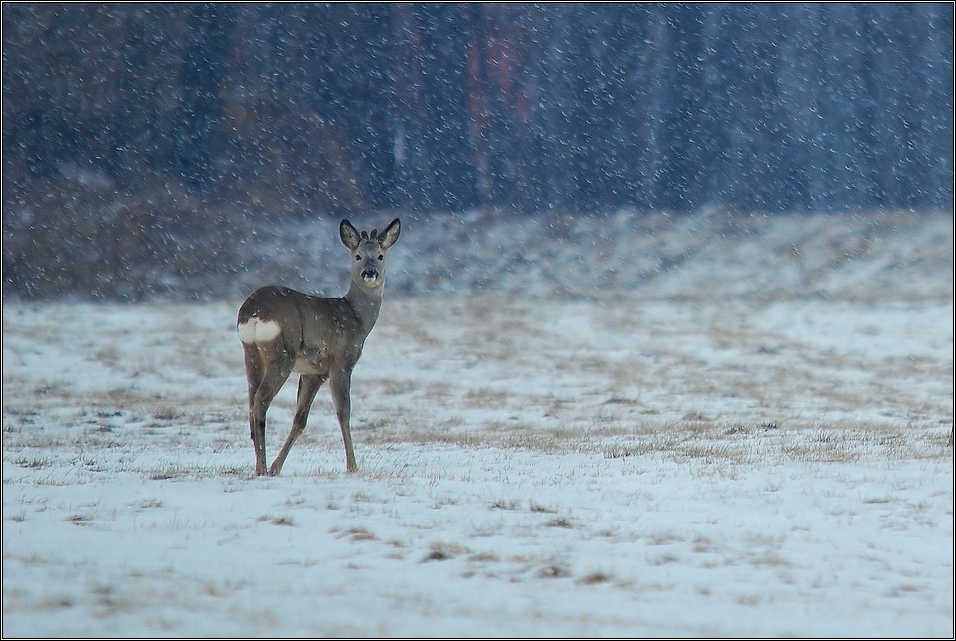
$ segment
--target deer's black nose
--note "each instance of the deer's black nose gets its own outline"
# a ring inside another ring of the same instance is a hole
[[[373,268],[368,268],[363,270],[361,274],[362,278],[366,280],[366,281],[370,281],[374,280],[378,278],[378,272]]]

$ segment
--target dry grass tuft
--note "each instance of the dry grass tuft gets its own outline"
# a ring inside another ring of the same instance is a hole
[[[569,567],[563,564],[555,562],[552,562],[538,569],[535,573],[536,577],[552,579],[571,577],[572,573]]]
[[[611,582],[614,579],[613,574],[599,570],[590,572],[581,577],[576,580],[576,583],[583,585],[593,585]]]
[[[455,543],[441,542],[431,542],[429,551],[421,562],[440,561],[449,560],[458,556],[472,553],[468,548]]]

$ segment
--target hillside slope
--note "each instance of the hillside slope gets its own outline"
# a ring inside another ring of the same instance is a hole
[[[853,215],[746,216],[716,211],[688,217],[624,211],[606,215],[563,215],[527,217],[480,211],[463,215],[403,216],[403,235],[390,257],[389,288],[391,296],[470,295],[478,292],[499,293],[514,297],[589,299],[629,294],[655,298],[798,297],[807,295],[872,300],[882,298],[906,300],[953,298],[953,217],[947,213],[873,213]],[[347,276],[343,253],[337,238],[337,219],[258,229],[255,242],[244,246],[243,266],[228,295],[238,296],[260,284],[275,282],[332,295],[344,291]],[[353,218],[356,225],[381,228],[391,219],[387,216]]]

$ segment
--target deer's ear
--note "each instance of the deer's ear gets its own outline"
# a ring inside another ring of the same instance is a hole
[[[355,250],[359,246],[361,239],[359,232],[356,229],[348,220],[343,219],[340,224],[340,237],[343,243],[351,250]]]
[[[401,230],[401,225],[400,221],[397,217],[385,228],[379,236],[380,243],[383,249],[387,250],[398,240]]]

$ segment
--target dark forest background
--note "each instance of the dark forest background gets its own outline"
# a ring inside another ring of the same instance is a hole
[[[543,212],[596,212],[624,208],[694,212],[709,207],[759,213],[953,208],[953,3],[765,4],[383,4],[3,3],[3,258],[5,287],[25,296],[77,291],[113,295],[133,264],[158,264],[177,254],[183,274],[225,262],[235,219],[338,215],[377,210],[432,212],[494,207],[525,215]],[[84,276],[84,265],[97,266],[98,276]]]

